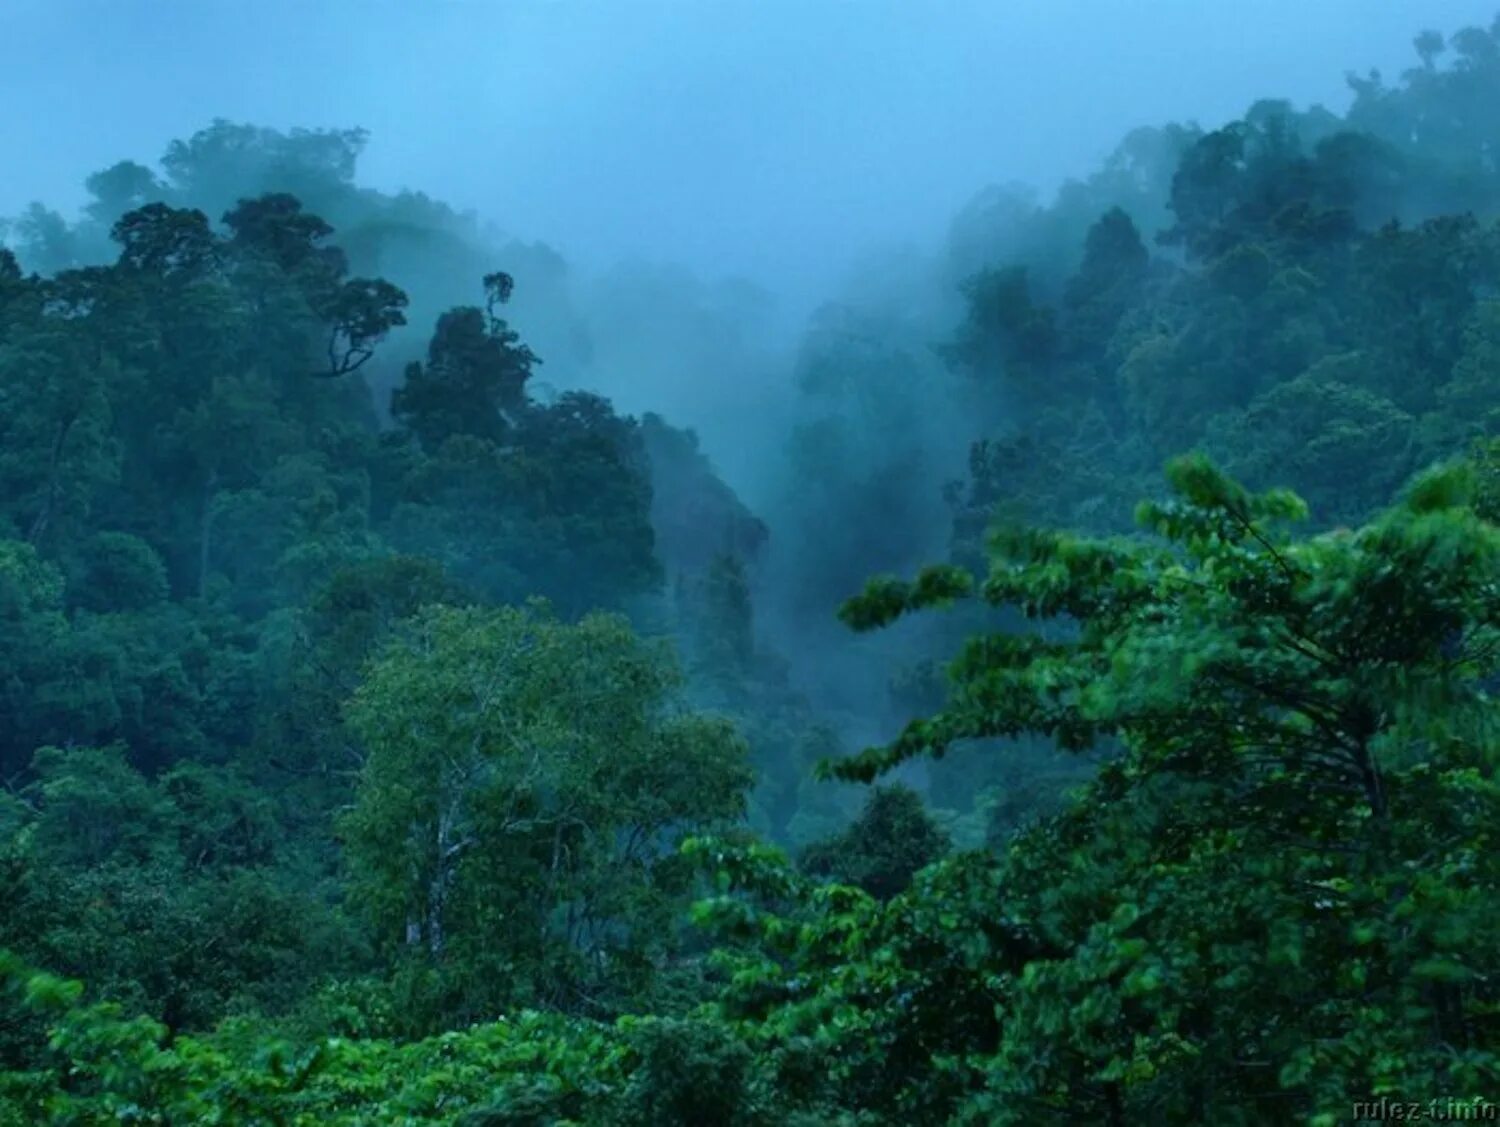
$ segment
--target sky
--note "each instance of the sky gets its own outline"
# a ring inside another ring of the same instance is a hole
[[[364,126],[372,135],[360,179],[380,189],[415,188],[481,215],[519,238],[544,240],[587,269],[634,257],[677,263],[705,277],[744,276],[795,302],[809,298],[869,248],[936,243],[956,211],[984,185],[1021,180],[1048,190],[1069,176],[1087,174],[1131,127],[1187,119],[1214,127],[1265,95],[1342,109],[1349,101],[1343,73],[1377,67],[1393,78],[1411,63],[1414,32],[1491,22],[1500,0],[670,0],[253,0],[1,0],[0,148],[8,157],[0,189],[0,215],[14,214],[35,198],[69,213],[81,203],[83,177],[124,157],[152,164],[170,142],[221,118],[279,128]]]

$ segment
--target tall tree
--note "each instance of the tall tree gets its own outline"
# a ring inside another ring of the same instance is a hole
[[[684,834],[740,815],[749,781],[742,745],[724,722],[669,709],[678,676],[660,651],[637,640],[622,619],[594,615],[571,627],[537,607],[499,610],[432,609],[376,664],[353,698],[349,719],[368,751],[355,806],[343,825],[359,893],[388,939],[424,952],[461,990],[460,1012],[476,1016],[508,1002],[534,998],[578,1009],[599,1005],[598,991],[626,986],[645,960],[672,950],[672,912],[687,887],[672,846]]]

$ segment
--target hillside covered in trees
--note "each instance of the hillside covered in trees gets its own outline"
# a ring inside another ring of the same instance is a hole
[[[931,263],[820,309],[789,359],[791,400],[764,503],[749,504],[667,402],[636,417],[572,380],[613,368],[628,383],[657,335],[693,361],[751,378],[767,358],[736,342],[756,298],[626,274],[585,295],[551,248],[498,237],[432,198],[360,186],[361,134],[212,123],[148,166],[127,160],[88,177],[89,206],[73,221],[41,205],[5,222],[0,259],[0,1123],[763,1125],[1344,1122],[1361,1102],[1500,1099],[1500,55],[1500,19],[1491,28],[1418,36],[1416,63],[1395,83],[1356,77],[1346,114],[1266,99],[1219,130],[1174,124],[1131,132],[1101,169],[1043,201],[1016,188],[976,196]]]

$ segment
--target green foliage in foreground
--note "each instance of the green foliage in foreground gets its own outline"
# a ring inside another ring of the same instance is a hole
[[[409,1045],[331,1038],[308,1048],[258,1040],[244,1027],[228,1026],[213,1040],[181,1038],[166,1046],[164,1027],[143,1018],[127,1019],[114,1004],[79,1005],[79,985],[8,962],[0,963],[7,1004],[20,1004],[53,1022],[49,1044],[61,1067],[6,1075],[0,1105],[0,1123],[93,1123],[108,1120],[156,1123],[247,1123],[546,1122],[583,1117],[613,1081],[618,1082],[626,1042],[619,1032],[558,1017],[527,1013],[513,1019]]]
[[[1500,820],[1491,689],[1500,652],[1500,532],[1469,505],[1488,496],[1467,466],[1424,476],[1398,505],[1360,530],[1297,540],[1285,528],[1303,509],[1290,493],[1249,494],[1195,457],[1171,465],[1176,498],[1139,513],[1160,540],[1096,541],[1035,532],[995,535],[984,599],[1020,609],[1036,628],[975,638],[953,664],[950,704],[887,747],[840,768],[869,775],[957,739],[1047,731],[1074,748],[1110,743],[1111,762],[1065,812],[1016,836],[1003,854],[955,853],[885,903],[854,887],[815,884],[767,846],[696,837],[683,847],[716,881],[694,918],[716,938],[717,994],[690,1019],[623,1018],[610,1025],[534,1012],[412,1044],[323,1038],[291,1048],[233,1022],[212,1036],[162,1043],[160,1027],[78,999],[78,988],[7,962],[8,989],[52,1028],[44,1062],[4,1081],[11,1118],[85,1123],[107,1116],[158,1122],[814,1123],[1263,1122],[1272,1115],[1329,1125],[1347,1113],[1351,1094],[1482,1093],[1500,1081],[1500,870],[1492,837]],[[934,571],[914,584],[879,583],[845,615],[860,626],[964,594],[957,577]]]
[[[167,1124],[371,1125],[433,1123],[469,1125],[707,1123],[756,1125],[798,1121],[779,1114],[783,1102],[769,1086],[770,1075],[756,1063],[745,1040],[729,1025],[709,1017],[682,1019],[624,1017],[610,1024],[527,1010],[494,1022],[410,1043],[331,1037],[301,1045],[268,1037],[246,1022],[229,1022],[211,1037],[166,1039],[166,1028],[145,1018],[128,1018],[112,1003],[82,1004],[80,984],[30,969],[8,955],[0,959],[0,996],[10,1013],[50,1025],[48,1062],[31,1071],[0,1074],[0,1124],[90,1124],[107,1121]]]
[[[1104,541],[1031,531],[997,533],[982,598],[1021,611],[1036,629],[974,637],[951,668],[955,686],[946,709],[841,770],[868,775],[962,739],[1043,732],[1078,750],[1107,743],[1115,758],[1072,809],[1017,840],[995,864],[984,926],[954,932],[967,990],[988,990],[996,1019],[982,1035],[955,1042],[946,1020],[925,1029],[927,1059],[953,1060],[951,1112],[976,1122],[1017,1122],[1040,1115],[1122,1122],[1149,1116],[1176,1122],[1259,1122],[1280,1113],[1319,1118],[1346,1114],[1349,1093],[1485,1092],[1497,1078],[1496,893],[1500,876],[1491,845],[1500,796],[1493,780],[1496,714],[1492,696],[1500,635],[1500,532],[1468,506],[1475,486],[1468,468],[1435,471],[1416,482],[1403,502],[1360,530],[1297,540],[1284,527],[1304,514],[1300,500],[1284,492],[1250,495],[1195,456],[1171,464],[1174,501],[1142,506],[1139,519],[1166,542]],[[963,576],[937,571],[910,585],[881,583],[845,610],[848,621],[866,627],[961,593]],[[937,1070],[926,1064],[896,1086],[893,1108],[935,1108]],[[933,959],[927,954],[901,967],[917,984],[930,982]],[[908,1007],[889,1006],[894,1029],[911,1020]]]

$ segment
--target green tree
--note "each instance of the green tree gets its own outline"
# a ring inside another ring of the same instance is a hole
[[[671,847],[681,834],[741,815],[749,779],[742,745],[723,721],[669,710],[678,677],[661,652],[638,641],[621,619],[593,615],[570,627],[535,609],[431,609],[418,617],[410,634],[379,659],[353,698],[349,719],[368,752],[354,807],[342,826],[358,893],[388,940],[421,952],[460,988],[460,1013],[475,1016],[516,1000],[537,999],[572,1008],[619,1004],[595,993],[619,990],[673,946],[672,914],[687,886]]]
[[[417,437],[426,451],[435,451],[449,438],[463,434],[496,441],[516,425],[516,417],[525,402],[525,386],[538,359],[496,313],[499,306],[509,300],[513,284],[508,274],[492,274],[485,278],[487,308],[464,307],[449,311],[439,319],[429,346],[426,364],[414,363],[407,368],[403,384],[392,393],[391,414]]]
[[[925,809],[920,795],[908,787],[895,785],[873,789],[859,817],[841,834],[808,846],[799,860],[807,872],[859,887],[880,900],[887,900],[907,888],[914,874],[946,853],[951,842]]]
[[[1485,913],[1499,872],[1482,860],[1483,825],[1498,801],[1484,768],[1496,721],[1489,692],[1500,611],[1492,581],[1500,534],[1468,508],[1469,473],[1451,469],[1422,478],[1402,504],[1359,531],[1294,541],[1281,526],[1306,512],[1291,493],[1248,494],[1197,458],[1170,467],[1178,500],[1141,507],[1140,518],[1167,546],[1031,532],[998,534],[982,597],[1038,621],[1066,615],[1074,629],[975,637],[952,667],[954,687],[942,712],[913,724],[890,746],[837,765],[840,773],[864,778],[962,739],[1042,733],[1073,749],[1113,741],[1120,755],[1076,809],[1013,842],[1002,865],[1001,932],[1033,948],[1023,961],[998,948],[988,962],[1005,1020],[993,1044],[982,1050],[985,1092],[967,1106],[975,1121],[1007,1122],[1041,1113],[1127,1121],[1148,1106],[1172,1120],[1247,1122],[1288,1107],[1330,1123],[1347,1111],[1347,1091],[1465,1088],[1494,1072]],[[881,582],[845,610],[850,623],[865,628],[969,592],[965,573],[934,568],[913,583]]]
[[[1411,472],[1417,435],[1416,421],[1391,402],[1367,390],[1310,374],[1276,386],[1258,397],[1242,410],[1223,414],[1211,424],[1205,442],[1237,476],[1257,486],[1284,480],[1308,500],[1321,523],[1355,523],[1394,491]]]

